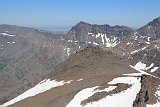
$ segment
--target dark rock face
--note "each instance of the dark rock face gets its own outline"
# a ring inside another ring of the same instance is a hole
[[[147,37],[145,38],[147,41],[148,36],[150,40],[153,41],[154,40],[158,40],[160,37],[160,17],[155,19],[151,22],[150,22],[146,25],[137,30],[137,32],[141,35],[139,36]]]
[[[123,39],[127,37],[132,36],[134,31],[130,28],[125,26],[110,26],[106,24],[107,25],[93,25],[83,22],[81,22],[76,25],[66,34],[65,38],[66,40],[77,41],[86,45],[87,44],[98,45],[102,47],[103,48],[109,47],[113,47],[117,44]]]
[[[136,97],[135,101],[133,103],[133,107],[146,107],[146,104],[153,104],[157,103],[158,99],[158,98],[155,94],[157,87],[159,87],[160,83],[160,80],[157,78],[151,77],[153,76],[146,75],[142,75],[141,78],[141,88],[139,92]]]

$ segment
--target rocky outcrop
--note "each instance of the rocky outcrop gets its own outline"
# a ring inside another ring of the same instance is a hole
[[[158,102],[156,101],[159,101],[158,97],[154,94],[156,93],[158,86],[159,88],[160,83],[160,79],[158,78],[152,77],[154,76],[146,75],[142,75],[141,78],[141,88],[139,92],[136,97],[135,101],[133,103],[133,107],[146,107],[146,104],[154,104]]]

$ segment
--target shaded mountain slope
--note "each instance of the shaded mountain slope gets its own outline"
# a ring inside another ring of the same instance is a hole
[[[53,34],[47,32],[43,32],[39,30],[25,27],[21,27],[12,25],[0,25],[0,92],[1,90],[0,97],[0,103],[3,103],[11,99],[20,94],[28,89],[33,86],[38,82],[42,80],[43,76],[47,75],[51,69],[52,69],[57,65],[66,59],[67,55],[64,55],[67,53],[63,50],[66,48],[66,45],[59,42],[58,40],[60,39],[61,35]]]
[[[160,44],[159,34],[160,28],[160,19],[159,17],[157,18],[145,25],[134,32],[134,36],[127,38],[120,43],[115,47],[112,50],[113,53],[116,53],[127,61],[128,61],[129,64],[134,66],[138,63],[141,62],[144,64],[146,64],[146,67],[141,69],[149,73],[155,74],[154,75],[159,77],[160,71],[159,66],[160,68],[159,62]]]

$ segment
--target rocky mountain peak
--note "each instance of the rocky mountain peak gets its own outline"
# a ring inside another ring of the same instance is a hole
[[[147,41],[149,42],[150,41],[158,40],[160,37],[160,17],[157,18],[145,25],[139,29],[137,31],[139,35],[140,33],[140,37],[142,40],[142,38]]]
[[[88,23],[83,21],[79,21],[81,22],[77,23],[77,25],[91,25]]]
[[[70,31],[71,32],[85,32],[90,29],[91,25],[91,24],[81,21],[78,23],[73,27],[72,28]]]
[[[160,26],[160,17],[157,18],[153,20],[153,21],[148,24],[148,25],[153,26]]]
[[[92,24],[90,24],[82,21],[78,23],[66,34],[64,38],[68,40],[69,41],[79,41],[81,43],[88,44],[86,45],[91,44],[95,46],[97,45],[105,48],[106,47],[113,47],[117,45],[120,41],[126,37],[131,36],[135,33],[134,32],[131,28],[124,26],[111,26],[107,24],[102,25]]]

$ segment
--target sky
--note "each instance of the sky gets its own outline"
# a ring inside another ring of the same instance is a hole
[[[113,26],[116,25],[123,25],[137,28],[142,26],[156,18],[160,16],[160,0],[0,0],[0,24],[8,24],[26,26],[48,27],[53,26],[72,26],[79,22],[80,21],[84,21],[93,24],[108,24]]]

